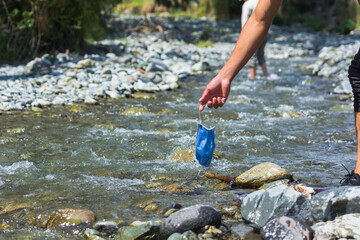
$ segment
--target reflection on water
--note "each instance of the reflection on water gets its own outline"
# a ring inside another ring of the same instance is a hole
[[[48,213],[59,208],[69,207],[90,209],[95,212],[99,219],[119,219],[127,221],[157,216],[135,206],[149,199],[164,207],[176,202],[186,206],[197,203],[216,204],[232,200],[231,192],[239,190],[221,192],[213,189],[217,180],[207,180],[198,176],[199,166],[193,162],[171,162],[171,154],[178,148],[193,148],[195,143],[198,106],[197,101],[211,76],[190,77],[181,84],[181,88],[175,91],[156,93],[152,99],[124,99],[104,101],[99,105],[56,106],[36,112],[13,112],[0,114],[0,187],[2,191],[2,208],[9,203],[30,205],[39,212]],[[329,94],[332,88],[330,79],[312,78],[312,83],[306,83],[310,77],[296,67],[311,62],[311,58],[289,63],[284,60],[269,63],[270,71],[276,75],[270,79],[247,80],[247,71],[243,71],[234,81],[230,98],[223,108],[202,113],[203,124],[216,127],[216,145],[222,156],[212,161],[211,170],[217,173],[235,177],[252,166],[267,161],[273,162],[288,170],[305,183],[317,186],[336,186],[344,173],[340,161],[350,168],[355,165],[355,149],[352,111],[334,111],[329,109],[338,105],[351,105],[350,100],[342,101]],[[174,183],[189,191],[176,194],[168,193],[161,188]],[[123,114],[130,107],[133,114]]]

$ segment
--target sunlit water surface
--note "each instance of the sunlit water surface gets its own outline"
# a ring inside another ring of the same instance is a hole
[[[217,191],[212,188],[218,181],[204,179],[197,174],[202,168],[194,162],[172,162],[171,157],[176,148],[193,148],[195,144],[196,130],[198,119],[198,100],[206,84],[215,73],[188,78],[180,83],[181,89],[153,94],[154,99],[123,99],[102,101],[100,105],[79,105],[82,111],[71,111],[72,106],[54,106],[39,112],[13,112],[0,114],[0,172],[1,206],[27,204],[37,213],[49,214],[53,210],[67,207],[88,209],[96,213],[98,219],[131,221],[160,217],[154,213],[148,213],[135,205],[148,200],[155,202],[162,208],[176,202],[185,206],[200,203],[217,206],[234,198],[234,193],[242,190]],[[294,58],[290,60],[268,60],[271,76],[270,80],[260,77],[254,81],[249,79],[247,70],[242,71],[233,82],[230,98],[223,108],[211,111],[207,109],[201,114],[204,125],[216,127],[216,147],[223,155],[212,161],[210,170],[220,174],[234,177],[258,163],[273,162],[288,170],[305,183],[316,187],[336,186],[345,172],[340,162],[353,169],[356,156],[354,122],[350,97],[331,94],[333,79],[313,77],[298,67],[314,62],[314,58]],[[53,238],[62,237],[63,233],[42,230],[25,224],[14,230],[2,231],[0,235],[10,237],[28,236]],[[167,193],[161,188],[174,183],[188,189],[189,193],[173,194]],[[120,114],[126,109],[135,106],[144,108],[149,112],[131,117]],[[332,110],[337,105],[344,105],[338,110]]]

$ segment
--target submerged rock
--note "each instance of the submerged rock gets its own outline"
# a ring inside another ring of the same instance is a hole
[[[82,223],[86,223],[95,222],[96,218],[95,214],[92,212],[88,210],[82,209],[77,209],[68,208],[64,209],[61,209],[57,211],[52,213],[46,223],[46,228],[53,227],[61,227],[75,225]]]
[[[145,108],[139,107],[131,107],[129,108],[128,108],[121,113],[123,115],[139,115],[148,113],[148,112]]]
[[[312,231],[310,227],[300,222],[295,218],[286,216],[282,216],[273,219],[269,221],[266,225],[261,228],[261,235],[263,239],[268,240],[291,239],[304,240],[311,239]]]
[[[103,235],[104,235],[108,236],[113,234],[117,232],[118,228],[116,223],[112,221],[99,221],[101,222],[96,222],[94,226],[94,229]],[[96,235],[98,235],[97,233]]]
[[[160,231],[162,236],[169,236],[174,233],[183,233],[187,231],[193,231],[195,232],[201,228],[207,225],[216,226],[214,227],[219,227],[221,223],[221,216],[220,212],[210,206],[204,205],[197,205],[185,208],[184,208],[174,213],[164,220],[165,221],[161,224]]]
[[[296,216],[299,220],[308,224],[312,223],[311,211],[310,206],[310,201],[305,196],[294,190],[281,184],[280,186],[272,187],[265,190],[259,190],[247,195],[242,201],[241,212],[242,217],[245,223],[249,223],[249,225],[255,228],[260,229],[272,218],[283,216]]]
[[[171,161],[174,162],[190,162],[194,161],[195,151],[194,149],[180,148],[176,148],[174,152],[171,157]]]
[[[191,191],[179,185],[175,184],[171,184],[169,185],[164,187],[161,189],[169,193],[177,193],[184,192],[182,193],[189,192]]]
[[[255,166],[250,169],[237,177],[236,176],[235,183],[236,185],[244,187],[259,187],[266,183],[267,183],[283,179],[293,179],[292,175],[289,172],[275,164],[270,162],[265,162],[267,163],[262,163]]]
[[[321,192],[317,194],[312,198],[311,203],[312,213],[313,217],[316,222],[322,221],[333,220],[337,217],[345,214],[356,213],[360,213],[360,186],[344,186],[333,189]]]
[[[334,221],[330,221],[318,223],[312,226],[315,232],[314,238],[319,240],[332,239],[360,239],[360,216],[359,212],[354,214],[348,214],[336,217]]]

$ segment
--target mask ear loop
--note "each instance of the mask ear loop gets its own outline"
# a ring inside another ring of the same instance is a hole
[[[205,177],[206,173],[206,171],[204,167],[202,170],[201,168],[198,172],[198,176],[202,178]],[[199,118],[198,123],[201,124],[201,112],[199,109]],[[202,173],[203,171],[203,175]]]

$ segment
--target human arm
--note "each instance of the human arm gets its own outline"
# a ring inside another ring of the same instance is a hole
[[[254,12],[250,17],[244,26],[239,36],[234,49],[228,60],[219,72],[216,77],[213,78],[207,86],[200,99],[199,98],[200,105],[199,110],[202,111],[205,107],[206,103],[209,108],[215,107],[214,108],[222,107],[225,103],[230,92],[231,82],[258,48],[264,39],[275,15],[281,4],[282,0],[260,0]]]

